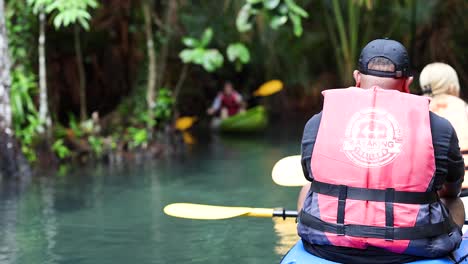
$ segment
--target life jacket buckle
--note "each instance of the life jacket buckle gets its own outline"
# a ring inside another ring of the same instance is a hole
[[[337,223],[337,235],[340,236],[344,236],[345,234],[345,228],[344,224],[340,223]]]
[[[385,241],[389,241],[392,242],[394,241],[393,237],[394,239],[394,227],[392,226],[386,226],[385,233]]]

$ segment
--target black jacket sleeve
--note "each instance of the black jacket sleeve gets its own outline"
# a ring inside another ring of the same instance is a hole
[[[319,127],[322,115],[321,112],[312,117],[306,124],[304,129],[302,141],[301,146],[301,157],[302,155],[301,161],[304,175],[310,182],[313,178],[310,166],[311,159],[314,146],[318,132]]]
[[[465,170],[464,167],[464,160],[462,155],[460,151],[458,138],[454,129],[451,137],[449,149],[448,154],[448,165],[447,169],[448,169],[446,180],[447,183],[454,184],[460,184],[463,182]]]

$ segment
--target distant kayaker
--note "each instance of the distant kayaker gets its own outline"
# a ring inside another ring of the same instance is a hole
[[[395,40],[377,39],[367,44],[361,52],[358,69],[353,72],[356,87],[323,91],[324,105],[322,112],[313,116],[305,126],[302,142],[302,164],[305,177],[313,183],[304,186],[299,196],[298,205],[299,209],[298,232],[308,252],[322,258],[342,263],[405,263],[421,259],[445,256],[458,247],[461,241],[461,229],[465,215],[462,201],[458,197],[463,179],[464,167],[455,130],[447,120],[430,112],[428,98],[408,94],[412,79],[409,68],[410,62],[405,46]]]
[[[468,121],[467,106],[465,102],[459,98],[460,86],[456,71],[449,65],[444,63],[437,62],[426,65],[420,75],[420,85],[422,90],[425,95],[432,97],[430,105],[430,110],[450,121],[456,132],[459,140],[459,144],[465,161],[465,169],[468,165]],[[463,188],[468,188],[468,180],[463,183]],[[467,174],[465,170],[465,175]]]
[[[243,110],[244,106],[243,100],[241,95],[233,88],[233,84],[230,82],[226,82],[224,85],[223,91],[218,93],[218,94],[214,100],[212,105],[207,111],[208,115],[213,115],[219,112],[220,117],[223,119],[236,114]]]

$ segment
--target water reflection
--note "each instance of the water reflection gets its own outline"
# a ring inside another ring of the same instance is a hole
[[[276,241],[275,250],[276,253],[281,256],[285,255],[289,250],[299,239],[297,233],[296,224],[296,220],[292,218],[288,218],[284,220],[281,218],[273,218],[274,226],[274,230],[277,236],[278,236],[278,240]]]
[[[280,134],[260,135],[244,138],[215,135],[197,138],[197,143],[187,148],[183,155],[174,156],[168,155],[158,160],[129,164],[122,163],[118,166],[87,166],[71,169],[69,174],[60,176],[47,174],[33,180],[27,189],[23,186],[8,186],[2,182],[0,209],[0,263],[16,264],[31,263],[69,264],[170,263],[276,263],[296,239],[294,222],[273,222],[269,219],[251,218],[237,218],[219,221],[196,221],[170,218],[162,213],[162,208],[167,204],[175,202],[190,202],[222,205],[264,207],[294,207],[298,189],[275,186],[271,180],[271,170],[274,163],[282,157],[297,154],[299,150],[298,137],[288,141]]]
[[[17,238],[18,229],[17,225],[20,206],[19,202],[20,200],[20,196],[25,190],[29,183],[30,179],[29,174],[21,181],[14,179],[2,179],[0,182],[0,263],[16,263],[18,258],[18,254],[21,249],[22,243]]]
[[[0,208],[1,212],[0,217],[0,237],[1,241],[0,250],[0,263],[15,263],[17,259],[18,245],[16,238],[16,228],[18,204],[15,200],[16,195],[12,197],[2,192],[2,199],[3,201]]]
[[[50,178],[44,178],[39,179],[40,192],[42,204],[42,219],[45,237],[46,245],[46,256],[48,263],[53,264],[57,263],[59,259],[58,255],[53,251],[55,251],[57,230],[57,222],[55,208],[54,209],[55,201],[55,195],[54,180]]]

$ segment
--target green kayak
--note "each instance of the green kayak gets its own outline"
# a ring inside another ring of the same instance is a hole
[[[217,121],[215,127],[221,131],[226,132],[253,132],[261,130],[265,128],[267,124],[268,120],[266,112],[264,106],[257,106],[243,112],[230,117],[226,119]]]

